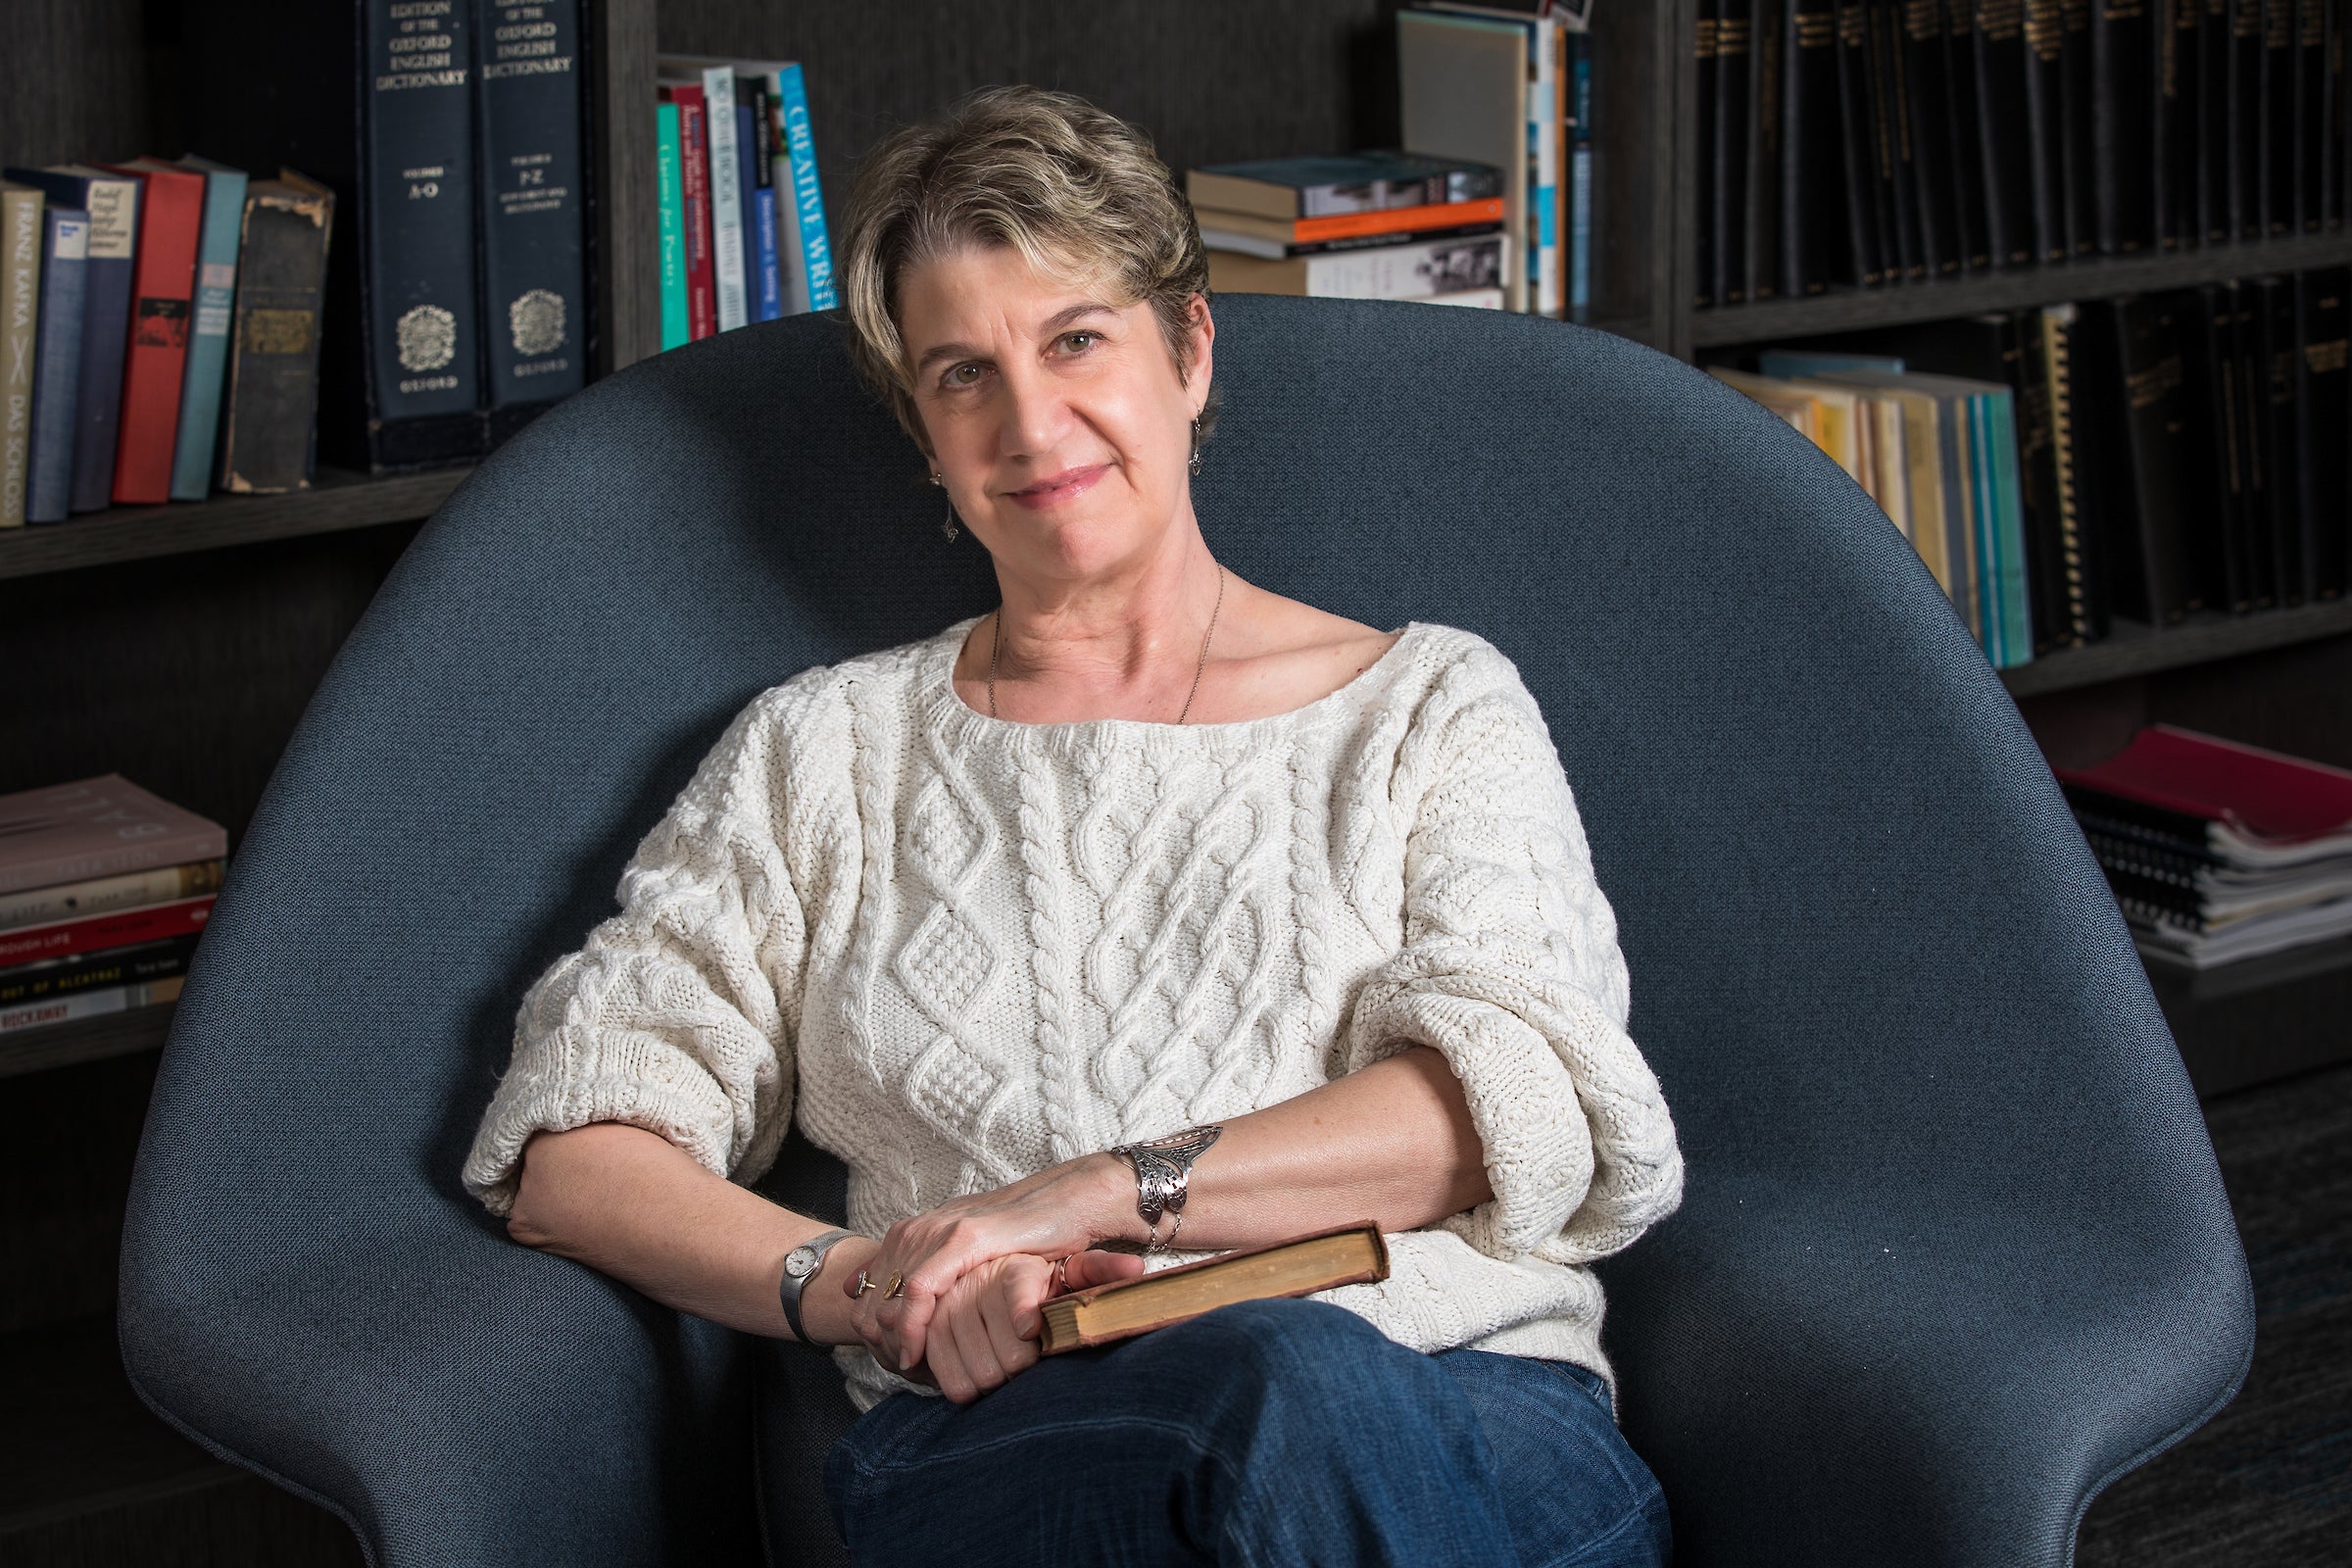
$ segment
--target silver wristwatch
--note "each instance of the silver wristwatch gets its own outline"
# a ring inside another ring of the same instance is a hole
[[[812,1345],[805,1329],[800,1310],[801,1296],[805,1284],[817,1273],[826,1252],[834,1246],[858,1233],[836,1228],[793,1249],[785,1258],[779,1293],[782,1310],[796,1340],[821,1351],[830,1348]]]
[[[1166,1251],[1180,1229],[1191,1164],[1221,1135],[1221,1124],[1204,1124],[1152,1140],[1113,1147],[1108,1152],[1127,1158],[1135,1169],[1138,1182],[1138,1212],[1151,1231],[1148,1252]],[[1175,1216],[1166,1240],[1157,1236],[1157,1224],[1163,1212]]]

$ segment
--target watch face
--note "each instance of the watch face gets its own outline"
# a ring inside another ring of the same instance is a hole
[[[803,1246],[790,1251],[785,1261],[785,1271],[796,1278],[805,1279],[812,1272],[816,1264],[818,1255],[812,1249]]]

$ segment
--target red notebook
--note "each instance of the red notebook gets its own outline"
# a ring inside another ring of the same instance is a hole
[[[2352,772],[2161,723],[2143,728],[2124,750],[2089,769],[2053,769],[2063,782],[2229,827],[2245,840],[2276,846],[2299,845],[2352,831]]]
[[[661,97],[678,106],[685,264],[690,339],[704,339],[717,332],[711,198],[706,101],[701,84],[680,81],[660,86]]]
[[[143,178],[132,302],[112,498],[119,506],[168,503],[191,315],[205,185],[205,175],[144,157],[112,171]]]

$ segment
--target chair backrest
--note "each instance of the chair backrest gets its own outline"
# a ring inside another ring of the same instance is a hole
[[[1244,577],[1379,626],[1418,619],[1473,628],[1511,656],[1545,708],[1633,974],[1634,1033],[1663,1080],[1690,1164],[1685,1210],[1603,1271],[1628,1430],[1666,1482],[1686,1561],[2062,1561],[2079,1508],[2106,1478],[2192,1424],[2235,1384],[2250,1334],[2241,1259],[2192,1096],[2109,895],[2014,707],[1909,547],[1855,486],[1781,422],[1687,368],[1612,336],[1494,313],[1238,296],[1216,302],[1224,415],[1195,490],[1211,546]],[[729,717],[756,692],[808,665],[923,635],[995,600],[982,551],[945,542],[919,456],[849,371],[833,318],[801,318],[722,335],[614,376],[541,420],[483,467],[417,537],[338,659],[256,813],[180,1008],[153,1107],[124,1255],[123,1342],[143,1390],[189,1427],[396,1540],[406,1513],[463,1487],[392,1438],[348,1429],[317,1367],[349,1356],[403,1384],[402,1421],[449,1398],[483,1416],[518,1361],[559,1405],[567,1363],[532,1337],[546,1285],[461,1193],[456,1174],[528,982],[610,909],[618,869]],[[574,1494],[653,1483],[683,1513],[725,1491],[682,1419],[662,1452],[565,1472],[559,1433],[532,1455],[468,1455],[497,1474],[544,1462],[546,1507],[587,1510],[617,1561],[632,1526]],[[356,1349],[348,1295],[370,1277],[352,1252],[397,1255],[416,1322],[511,1290],[461,1342],[419,1327],[393,1348]],[[612,1308],[707,1422],[739,1421],[726,1348],[636,1308]]]

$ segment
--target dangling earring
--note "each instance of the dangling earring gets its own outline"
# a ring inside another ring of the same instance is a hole
[[[945,538],[952,543],[959,536],[958,520],[951,498],[949,502],[947,514],[941,526]],[[938,470],[933,470],[929,477],[929,482],[944,489],[943,477]]]
[[[1197,476],[1200,473],[1202,461],[1200,419],[1197,415],[1191,423],[1192,445],[1188,467],[1191,474]]]

